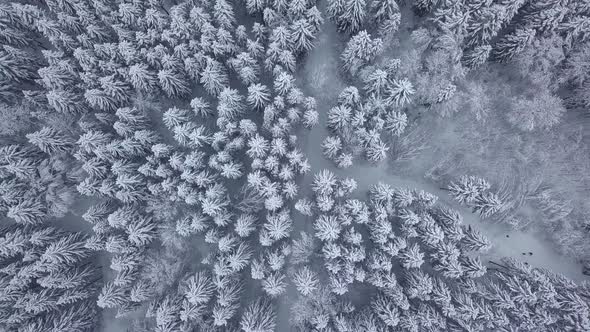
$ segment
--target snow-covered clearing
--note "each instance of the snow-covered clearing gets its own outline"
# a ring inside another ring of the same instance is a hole
[[[331,169],[337,176],[354,178],[358,183],[357,193],[363,195],[374,184],[382,182],[398,187],[403,187],[427,191],[439,197],[439,202],[459,210],[463,216],[464,222],[478,229],[493,242],[494,247],[484,258],[488,260],[497,260],[503,257],[512,257],[527,262],[535,267],[546,268],[566,276],[575,281],[587,280],[589,278],[583,275],[581,265],[572,258],[560,255],[551,243],[543,235],[533,231],[516,231],[505,225],[486,222],[467,208],[459,205],[434,183],[423,177],[403,175],[389,169],[386,163],[375,165],[357,163],[348,169],[337,169],[334,164],[322,155],[321,143],[328,133],[325,126],[327,111],[336,104],[337,95],[347,85],[339,78],[338,69],[340,47],[337,34],[332,24],[326,23],[315,47],[309,55],[298,78],[306,93],[316,98],[320,115],[320,123],[311,130],[303,130],[298,136],[300,145],[309,160],[313,170]],[[313,179],[313,171],[301,180],[301,197],[311,196],[310,185]],[[299,224],[298,229],[312,230],[311,224]],[[305,218],[298,218],[297,221],[310,222]],[[532,256],[527,254],[533,252]]]

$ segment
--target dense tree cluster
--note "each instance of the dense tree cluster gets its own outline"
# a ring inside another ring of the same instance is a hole
[[[89,175],[78,187],[79,192],[108,200],[88,210],[84,217],[94,225],[93,247],[114,254],[111,266],[126,283],[109,282],[103,289],[98,304],[105,308],[119,308],[119,315],[136,308],[140,303],[163,294],[165,288],[144,280],[141,267],[160,226],[171,224],[182,237],[202,235],[205,242],[212,245],[213,250],[207,260],[218,278],[239,281],[257,245],[264,248],[261,258],[280,260],[285,250],[281,240],[288,238],[290,229],[289,210],[285,204],[297,195],[296,175],[308,172],[310,167],[302,153],[296,149],[296,138],[289,133],[300,123],[311,127],[318,119],[313,98],[305,97],[295,84],[292,74],[299,56],[311,48],[321,18],[316,8],[304,2],[265,8],[263,22],[254,23],[250,32],[237,24],[232,4],[221,0],[212,5],[205,3],[198,5],[181,4],[171,8],[169,22],[160,7],[146,8],[119,6],[123,29],[136,34],[155,32],[163,34],[148,42],[119,37],[119,44],[100,44],[107,48],[101,52],[83,47],[75,53],[85,75],[95,75],[100,85],[84,91],[84,98],[95,113],[82,116],[80,123],[84,133],[78,141],[78,157]],[[174,142],[169,144],[155,131],[146,110],[133,105],[134,91],[140,94],[160,93],[175,104],[162,114],[163,123],[171,132]],[[274,263],[272,272],[260,277],[264,289],[273,297],[284,291],[280,269]],[[239,307],[235,302],[224,303],[213,312],[216,326],[227,325]],[[244,200],[234,207],[229,189],[243,186]],[[174,102],[201,88],[205,91],[185,104]],[[137,16],[144,11],[155,22],[145,25]],[[145,43],[146,53],[133,53],[134,45]],[[117,73],[108,70],[100,61],[113,61]],[[258,223],[262,207],[267,210],[266,223]],[[263,11],[256,6],[247,6],[252,14]],[[254,242],[250,239],[258,230],[261,238]],[[247,173],[247,184],[239,183]],[[154,206],[167,208],[159,212]]]
[[[2,154],[7,168],[3,203],[7,216],[22,224],[35,225],[48,215],[58,217],[66,212],[70,197],[64,191],[76,187],[78,192],[97,201],[82,217],[93,226],[93,235],[85,240],[85,248],[109,253],[115,277],[106,283],[98,299],[99,307],[118,309],[118,316],[136,310],[142,303],[165,295],[167,286],[155,284],[149,277],[152,267],[150,260],[167,240],[160,229],[172,227],[180,237],[202,236],[213,248],[205,264],[210,264],[218,285],[241,283],[241,271],[248,265],[255,248],[260,247],[261,259],[273,267],[261,278],[264,289],[273,297],[284,291],[280,261],[288,251],[283,241],[290,236],[289,202],[297,195],[296,175],[308,172],[311,166],[298,148],[292,131],[299,123],[309,127],[317,123],[318,115],[313,98],[306,97],[296,85],[293,74],[300,58],[313,47],[315,37],[323,20],[318,8],[307,1],[246,2],[246,11],[258,20],[238,18],[235,5],[225,0],[185,2],[169,7],[156,3],[65,2],[48,4],[48,8],[14,3],[2,6],[2,25],[11,27],[3,32],[2,79],[33,84],[34,88],[25,94],[27,102],[46,111],[77,118],[81,133],[77,141],[51,127],[27,135],[28,141],[43,152],[24,146],[8,146]],[[224,293],[219,307],[214,310],[215,326],[226,325],[239,307],[235,288],[232,297]],[[72,153],[86,176],[61,180],[69,165],[54,165],[42,153],[52,155]],[[27,38],[43,36],[53,49],[30,55],[16,47],[25,47]],[[173,142],[153,129],[158,122],[152,119],[157,105],[171,105],[162,115],[163,124],[171,131]],[[245,317],[243,325],[256,330],[257,319]],[[45,188],[22,181],[52,181]],[[259,302],[250,309],[256,315],[256,306],[266,308],[270,302]],[[229,191],[241,187],[242,195],[232,196]],[[162,102],[155,102],[154,96],[160,96]],[[248,173],[246,184],[240,179]]]
[[[538,1],[531,3],[524,1],[476,1],[472,2],[458,1],[439,1],[419,0],[414,2],[415,7],[423,13],[431,13],[435,24],[438,29],[451,31],[459,38],[464,46],[465,61],[470,67],[481,65],[490,57],[495,60],[505,61],[513,58],[534,42],[536,38],[553,34],[562,35],[568,47],[572,47],[577,42],[584,41],[588,32],[587,21],[590,14],[587,4],[580,2]]]
[[[0,328],[7,331],[90,331],[97,322],[97,293],[100,288],[101,272],[99,267],[95,264],[96,254],[85,246],[86,235],[82,233],[64,231],[47,225],[26,226],[14,224],[3,226],[0,241],[0,291],[1,297],[0,318]]]
[[[374,163],[381,162],[387,158],[390,148],[389,143],[404,133],[408,123],[408,118],[404,110],[411,102],[412,96],[415,92],[411,82],[406,79],[396,79],[396,74],[380,69],[375,69],[367,78],[366,83],[362,92],[354,86],[350,86],[344,89],[338,97],[338,104],[328,111],[327,125],[332,134],[326,137],[322,144],[324,155],[335,162],[337,166],[343,168],[350,167],[356,157],[360,156]]]
[[[38,225],[44,223],[46,218],[63,217],[69,210],[76,197],[74,186],[82,176],[79,167],[72,167],[74,159],[67,155],[73,147],[73,142],[70,137],[53,129],[46,127],[41,130],[27,135],[29,143],[8,145],[0,147],[0,163],[1,167],[0,182],[0,209],[5,216],[22,225]]]
[[[82,332],[106,329],[111,316],[133,320],[132,332],[230,331],[267,332],[285,330],[277,304],[293,300],[290,323],[299,331],[474,331],[501,330],[590,331],[590,290],[558,275],[511,260],[483,263],[492,243],[474,225],[465,224],[459,212],[437,203],[437,197],[421,190],[394,188],[384,183],[373,184],[366,199],[355,196],[357,182],[325,170],[309,175],[312,167],[297,138],[318,123],[325,113],[329,135],[320,142],[324,155],[340,168],[350,167],[359,156],[378,164],[409,140],[403,135],[424,110],[435,109],[449,115],[461,105],[477,103],[474,88],[466,87],[465,77],[489,61],[505,62],[531,69],[530,81],[551,72],[557,79],[532,85],[542,94],[510,99],[506,120],[524,132],[555,127],[565,112],[564,102],[553,94],[561,87],[575,86],[569,102],[587,105],[587,47],[576,45],[586,40],[588,5],[564,1],[461,1],[329,0],[324,7],[314,0],[194,0],[172,1],[45,0],[36,2],[17,1],[0,4],[0,283],[0,331]],[[303,63],[316,44],[325,17],[345,38],[339,62],[347,86],[337,95],[337,103],[323,110],[298,81]],[[464,175],[447,185],[450,195],[485,218],[500,215],[509,204],[482,178]],[[565,46],[563,76],[554,73],[559,55],[543,57],[529,46],[561,39]],[[416,25],[402,29],[402,11],[414,7]],[[362,300],[353,297],[359,291],[368,293]],[[299,188],[310,178],[310,188]]]
[[[550,272],[533,268],[511,259],[486,266],[478,255],[492,248],[490,241],[470,225],[466,225],[457,211],[437,203],[437,197],[423,191],[393,188],[383,183],[376,184],[370,189],[367,201],[349,197],[356,185],[352,180],[338,178],[325,169],[315,175],[313,186],[315,201],[298,201],[299,212],[313,216],[315,235],[321,242],[320,255],[324,265],[321,271],[314,272],[311,266],[302,263],[293,280],[301,296],[293,307],[293,323],[302,330],[331,328],[336,331],[351,331],[366,330],[370,325],[375,330],[399,329],[405,331],[446,330],[471,330],[478,331],[510,329],[571,330],[584,330],[590,328],[588,290]],[[374,288],[368,304],[354,304],[343,295],[353,290],[356,283]]]
[[[429,48],[442,50],[449,55],[450,60],[455,68],[443,82],[442,90],[436,91],[436,98],[449,100],[451,105],[445,107],[446,112],[460,101],[451,99],[465,72],[484,66],[488,61],[505,63],[523,74],[524,78],[533,88],[512,101],[511,110],[507,115],[508,121],[521,130],[528,131],[549,128],[559,123],[565,111],[563,103],[559,97],[565,97],[569,103],[583,104],[585,89],[574,78],[578,75],[564,69],[577,62],[580,54],[587,45],[588,22],[590,13],[586,4],[578,1],[482,1],[469,2],[461,1],[415,1],[414,6],[421,15],[429,17],[434,25],[429,37],[434,43],[428,42]],[[571,89],[574,93],[567,95],[557,95],[559,88]]]

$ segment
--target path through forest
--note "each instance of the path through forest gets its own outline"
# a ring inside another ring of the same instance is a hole
[[[354,178],[358,183],[357,193],[364,194],[374,184],[380,181],[396,187],[424,190],[438,196],[440,202],[459,210],[463,216],[465,223],[473,225],[493,242],[494,247],[484,258],[496,260],[502,257],[513,257],[527,262],[535,267],[546,268],[565,275],[575,281],[588,280],[581,272],[581,265],[572,259],[559,254],[550,242],[544,239],[542,235],[529,231],[514,231],[507,225],[488,223],[465,207],[459,205],[435,184],[423,177],[410,177],[396,174],[389,169],[386,163],[375,165],[357,163],[349,169],[336,169],[332,162],[323,157],[321,143],[328,133],[325,126],[328,109],[336,105],[336,98],[345,85],[339,77],[338,68],[340,49],[337,34],[332,24],[326,23],[316,46],[308,57],[298,78],[306,93],[316,98],[320,115],[320,123],[310,131],[302,132],[299,136],[299,142],[310,162],[314,172],[306,175],[301,183],[301,197],[311,196],[310,184],[313,180],[313,174],[327,167],[339,176]],[[523,252],[533,252],[532,256],[522,256]],[[307,225],[299,225],[301,229],[312,229]]]

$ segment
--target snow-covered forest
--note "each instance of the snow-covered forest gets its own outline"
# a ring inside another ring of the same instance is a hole
[[[0,332],[255,332],[590,331],[590,0],[3,0],[0,7]]]

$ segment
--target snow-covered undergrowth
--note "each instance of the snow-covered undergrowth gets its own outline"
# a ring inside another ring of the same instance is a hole
[[[514,330],[577,331],[590,330],[590,289],[577,258],[560,256],[549,241],[530,230],[512,231],[507,225],[523,225],[526,218],[551,218],[549,224],[576,215],[554,199],[556,180],[499,182],[519,148],[510,151],[498,136],[518,131],[511,139],[539,137],[532,148],[551,139],[541,130],[555,130],[567,112],[560,94],[568,85],[584,86],[582,51],[573,44],[585,39],[579,24],[589,9],[575,4],[493,1],[295,0],[249,0],[125,1],[47,0],[36,3],[21,1],[0,4],[0,207],[3,217],[0,233],[0,331],[171,331],[464,331]],[[532,50],[561,42],[567,75],[551,82],[560,55]],[[490,126],[476,135],[457,135],[458,127],[486,120]],[[565,223],[576,235],[569,248],[587,238],[582,222]],[[485,152],[505,151],[506,155],[488,157],[492,170],[482,168]],[[583,88],[576,88],[568,100],[584,104]],[[579,175],[578,159],[566,168]],[[496,103],[486,99],[493,93],[505,97]],[[491,108],[502,108],[503,113],[490,116]],[[561,151],[558,143],[547,151]],[[481,142],[480,151],[468,151]]]

